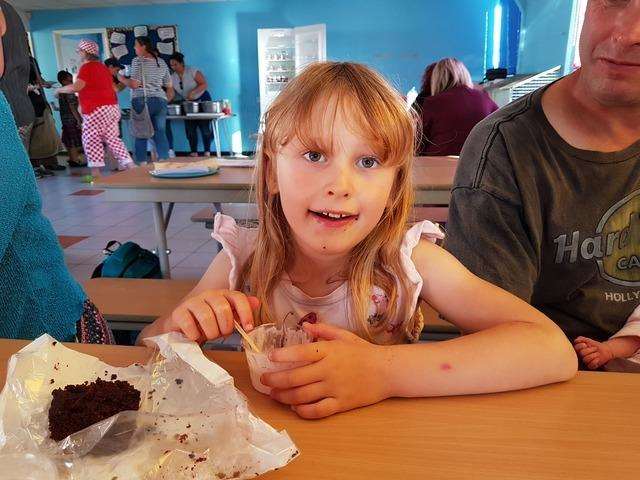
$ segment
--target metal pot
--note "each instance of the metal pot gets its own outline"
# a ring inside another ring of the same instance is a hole
[[[204,102],[200,102],[200,111],[207,113],[212,113],[217,114],[222,112],[222,103],[219,101],[202,101]]]
[[[176,116],[180,116],[182,113],[182,108],[180,104],[169,104],[167,107],[168,115]]]
[[[196,113],[200,112],[199,111],[199,106],[198,102],[197,102],[186,101],[182,103],[185,114]]]

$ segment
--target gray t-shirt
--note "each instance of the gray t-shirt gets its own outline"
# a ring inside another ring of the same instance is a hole
[[[640,141],[620,152],[608,153],[580,150],[566,143],[549,123],[542,109],[541,100],[544,89],[540,89],[500,110],[478,124],[469,137],[462,152],[453,188],[445,247],[474,273],[526,300],[552,318],[571,339],[583,335],[603,340],[619,330],[640,301]]]
[[[169,70],[166,64],[162,58],[135,57],[132,61],[131,66],[131,78],[139,81],[143,83],[144,87],[137,88],[132,90],[132,98],[142,97],[146,94],[147,97],[158,97],[166,99],[166,94],[163,87],[168,87],[172,85]]]

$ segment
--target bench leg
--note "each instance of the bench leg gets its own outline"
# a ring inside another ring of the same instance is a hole
[[[158,244],[157,247],[158,251],[157,253],[159,258],[161,270],[163,278],[170,278],[170,265],[167,250],[167,246],[166,231],[163,212],[163,207],[161,202],[153,202],[154,225]]]
[[[165,232],[168,227],[174,207],[175,204],[173,202],[169,203],[168,208],[166,214],[164,218],[164,226]]]
[[[213,202],[214,214],[214,218],[216,213],[221,213],[222,215],[222,207],[220,202]],[[216,254],[220,252],[221,250],[221,245],[219,242],[215,242],[217,243],[217,250]]]

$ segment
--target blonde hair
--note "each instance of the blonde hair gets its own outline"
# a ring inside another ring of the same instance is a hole
[[[322,62],[311,65],[291,81],[272,103],[265,115],[265,128],[257,158],[256,199],[259,212],[259,224],[255,251],[245,265],[236,288],[241,289],[248,282],[250,292],[261,300],[260,323],[283,321],[274,318],[269,306],[273,291],[293,259],[295,251],[291,231],[283,210],[278,193],[272,193],[269,187],[275,180],[274,164],[279,149],[296,137],[305,145],[317,145],[318,139],[311,138],[321,122],[314,114],[314,106],[331,104],[349,116],[348,121],[360,135],[368,139],[383,163],[398,168],[387,206],[377,225],[350,253],[348,267],[344,272],[351,298],[351,314],[355,317],[359,335],[377,343],[396,343],[416,333],[407,331],[407,320],[411,317],[408,285],[403,272],[399,251],[413,202],[412,165],[415,148],[416,122],[411,112],[407,111],[403,100],[381,75],[363,65],[353,63]],[[373,284],[385,290],[389,300],[387,313],[371,325],[368,321],[368,312]]]
[[[456,58],[444,58],[436,63],[431,78],[431,94],[434,95],[458,86],[465,86],[472,89],[473,85],[470,73],[464,64]]]

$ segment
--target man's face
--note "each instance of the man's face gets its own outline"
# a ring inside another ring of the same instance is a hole
[[[626,106],[640,103],[640,0],[590,0],[587,7],[584,24],[580,40],[580,55],[582,63],[581,79],[585,82],[588,90],[598,102],[610,106]]]

